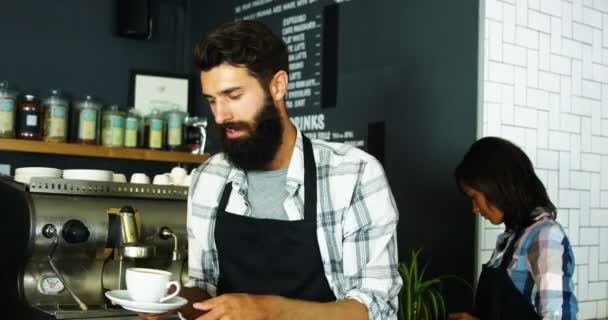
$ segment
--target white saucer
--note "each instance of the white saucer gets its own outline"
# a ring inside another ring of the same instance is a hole
[[[105,293],[105,296],[109,299],[125,309],[137,312],[148,313],[162,313],[177,309],[181,307],[187,303],[187,300],[178,296],[172,298],[162,303],[144,302],[140,302],[132,300],[127,290],[112,290]]]
[[[67,169],[63,171],[63,178],[65,179],[94,181],[111,182],[113,177],[113,172],[105,170],[81,169]]]

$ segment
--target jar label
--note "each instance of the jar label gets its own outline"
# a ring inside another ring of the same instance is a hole
[[[102,144],[108,146],[122,146],[124,142],[124,119],[122,116],[112,115],[104,115],[104,118],[102,132]]]
[[[14,101],[9,99],[0,99],[0,134],[8,132],[14,132]]]
[[[181,127],[177,127],[179,128],[169,128],[168,132],[167,143],[168,145],[173,146],[180,146],[182,143],[182,131]]]
[[[38,138],[42,131],[42,127],[39,121],[40,117],[39,115],[39,111],[35,110],[20,110],[18,114],[17,130],[18,134]]]
[[[113,116],[111,119],[111,126],[114,128],[124,128],[124,118],[117,116]]]
[[[39,126],[38,125],[38,115],[32,114],[30,114],[26,116],[26,126],[33,127]]]
[[[65,105],[54,105],[50,107],[51,109],[51,117],[56,118],[62,118],[66,116],[66,109],[67,109]]]
[[[90,121],[95,120],[97,113],[95,110],[83,110],[81,113],[81,119],[83,120]]]
[[[149,147],[152,148],[158,149],[162,148],[163,144],[163,140],[162,137],[163,133],[162,131],[163,121],[158,119],[152,119],[150,120],[149,143]]]
[[[126,123],[126,129],[137,129],[138,123],[137,119],[133,118],[127,118]]]
[[[149,147],[151,148],[155,148],[157,149],[162,148],[162,131],[158,130],[150,130]]]
[[[181,121],[178,119],[173,119],[169,121],[169,127],[172,128],[180,128],[181,126]]]
[[[53,117],[50,121],[49,132],[49,136],[52,137],[65,137],[65,135],[66,123],[65,118],[57,118]]]
[[[162,130],[162,124],[163,124],[162,120],[154,119],[152,119],[151,122],[150,126],[152,130]]]
[[[82,110],[80,116],[79,138],[82,140],[96,140],[96,116],[97,112],[94,110]]]
[[[65,138],[66,134],[67,110],[67,106],[60,104],[50,105],[50,112],[51,116],[48,123],[49,127],[48,128],[48,133],[49,137]]]
[[[111,145],[114,146],[123,146],[124,142],[124,128],[125,127],[122,126],[118,127],[113,127],[112,130],[112,134]]]
[[[125,143],[124,143],[126,147],[137,147],[137,145],[138,119],[134,118],[128,118],[126,119],[125,130]]]
[[[137,147],[137,130],[135,129],[126,129],[125,132],[125,146],[128,147]]]
[[[9,112],[14,112],[14,101],[11,99],[0,99],[0,111]]]

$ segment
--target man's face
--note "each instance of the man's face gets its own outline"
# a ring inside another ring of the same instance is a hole
[[[282,123],[278,112],[267,91],[262,88],[257,79],[250,75],[245,67],[240,67],[223,64],[208,71],[201,72],[201,82],[203,90],[203,94],[209,102],[214,118],[219,130],[223,150],[233,164],[245,170],[262,170],[274,157],[281,143],[282,135]]]

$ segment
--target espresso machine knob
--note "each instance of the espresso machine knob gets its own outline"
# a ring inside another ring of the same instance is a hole
[[[69,243],[73,244],[85,242],[89,239],[90,233],[88,229],[82,221],[75,219],[71,219],[66,222],[63,227],[62,231],[62,235],[65,241]]]

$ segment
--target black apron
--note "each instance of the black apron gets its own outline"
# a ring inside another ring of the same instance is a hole
[[[515,244],[521,236],[524,230],[516,233],[516,234],[506,250],[500,265],[497,269],[488,265],[489,263],[483,265],[483,267],[478,284],[475,301],[475,316],[482,320],[516,320],[541,319],[533,307],[524,297],[519,291],[508,274],[507,267],[512,260]]]
[[[215,240],[218,252],[219,268],[219,276],[217,290],[217,294],[231,293],[268,294],[319,302],[336,301],[335,296],[326,279],[317,238],[317,212],[316,208],[317,200],[316,168],[311,141],[303,135],[305,172],[304,183],[305,199],[303,220],[290,221],[267,219],[259,219],[233,214],[225,211],[232,188],[230,183],[225,186],[218,208],[215,230]]]

